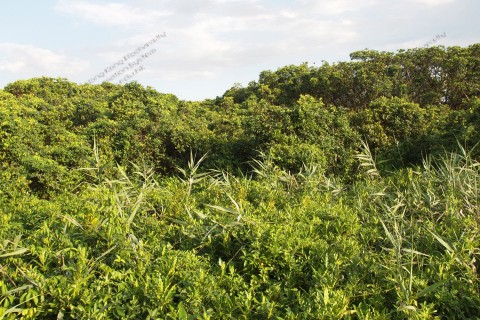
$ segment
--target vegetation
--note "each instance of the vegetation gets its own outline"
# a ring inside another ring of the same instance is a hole
[[[221,97],[200,102],[188,102],[135,83],[124,84],[79,85],[63,79],[38,78],[13,82],[0,91],[0,319],[471,319],[480,315],[480,156],[478,147],[480,126],[480,43],[467,47],[435,47],[387,53],[367,50],[351,53],[352,61],[311,67],[306,64],[262,72],[258,81],[243,87],[235,85]]]

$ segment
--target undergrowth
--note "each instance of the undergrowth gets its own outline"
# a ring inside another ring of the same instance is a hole
[[[438,157],[426,157],[422,165],[387,173],[379,171],[368,146],[364,143],[363,152],[356,157],[362,173],[352,185],[345,185],[333,176],[328,176],[314,164],[306,164],[296,173],[280,168],[266,156],[252,162],[251,174],[238,176],[221,170],[201,170],[204,158],[191,155],[187,168],[178,168],[178,177],[157,177],[147,165],[118,166],[111,176],[101,173],[99,164],[80,170],[93,178],[72,193],[60,193],[48,201],[29,194],[18,195],[15,203],[2,199],[0,231],[0,319],[112,319],[405,319],[472,319],[480,314],[479,281],[479,163],[464,149]]]

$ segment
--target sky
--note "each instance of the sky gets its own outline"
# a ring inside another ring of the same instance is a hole
[[[120,1],[106,0],[0,0],[0,85],[0,89],[13,81],[43,76],[66,79],[79,83],[100,83],[104,81],[119,83],[134,81],[163,93],[172,93],[184,100],[202,100],[223,95],[226,90],[237,84],[245,86],[251,81],[257,81],[260,71],[275,70],[286,65],[306,63],[312,66],[349,60],[349,53],[364,49],[391,51],[434,45],[465,46],[480,42],[480,0],[291,0],[124,0]]]

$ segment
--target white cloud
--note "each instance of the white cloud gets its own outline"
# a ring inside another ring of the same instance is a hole
[[[294,7],[289,2],[276,3],[254,0],[203,0],[193,2],[189,0],[139,0],[122,4],[114,3],[96,4],[87,1],[59,0],[57,9],[106,26],[122,25],[127,26],[138,24],[142,27],[136,29],[136,33],[103,47],[97,55],[102,64],[108,65],[147,40],[154,30],[167,32],[168,37],[157,44],[158,53],[146,62],[148,70],[158,70],[166,77],[178,78],[183,71],[185,78],[212,77],[212,73],[219,74],[232,67],[248,66],[252,64],[262,64],[270,61],[296,55],[300,58],[310,53],[327,47],[346,43],[358,37],[355,20],[342,17],[338,19],[337,14],[358,10],[377,1],[369,0],[354,4],[347,0],[331,1],[321,1],[305,0],[296,2]],[[156,19],[162,11],[171,17],[163,20]],[[327,18],[326,13],[335,15]]]
[[[298,2],[302,5],[300,7],[304,13],[308,13],[313,14],[334,16],[357,11],[360,9],[372,6],[378,2],[378,0],[364,0],[360,1],[340,0],[302,0]]]
[[[43,75],[62,76],[74,75],[85,70],[88,64],[77,59],[73,59],[64,54],[55,53],[47,49],[41,48],[31,45],[8,43],[0,43],[0,52],[5,58],[0,61],[0,71],[25,76],[39,76]]]
[[[410,0],[413,2],[425,5],[432,7],[434,6],[443,5],[456,2],[454,1],[456,0]]]
[[[132,27],[148,25],[157,20],[171,15],[170,11],[146,10],[142,9],[125,4],[111,2],[103,4],[94,3],[86,1],[59,0],[56,5],[56,9],[61,12],[74,15],[97,24],[112,27]]]
[[[223,1],[222,5],[210,6],[208,11],[203,11],[194,15],[186,24],[184,19],[182,25],[171,25],[165,28],[170,36],[168,43],[164,46],[169,60],[168,53],[172,54],[171,59],[194,62],[197,68],[209,68],[214,69],[268,61],[271,57],[286,56],[311,50],[315,50],[320,46],[324,46],[347,42],[356,37],[355,24],[354,20],[338,19],[318,19],[314,13],[304,6],[296,8],[274,7],[265,7],[254,1]],[[172,4],[171,9],[179,16],[185,14]]]
[[[165,6],[175,17],[166,23],[155,23],[124,38],[119,39],[108,45],[102,43],[102,49],[97,54],[96,65],[90,69],[92,74],[115,62],[124,55],[152,38],[152,30],[158,30],[167,32],[167,37],[155,44],[157,52],[143,62],[147,70],[140,75],[138,79],[177,80],[202,80],[210,81],[232,72],[233,69],[249,68],[253,65],[270,65],[273,61],[286,61],[285,64],[299,61],[307,61],[309,57],[330,47],[344,44],[358,37],[357,30],[358,26],[355,19],[328,17],[319,19],[316,12],[306,6],[292,7],[262,4],[262,1],[248,0],[207,0],[191,3],[184,0],[171,1],[167,0],[158,2],[143,0],[142,9],[147,12],[160,12]],[[278,68],[283,63],[278,62]],[[255,79],[256,73],[250,79]]]

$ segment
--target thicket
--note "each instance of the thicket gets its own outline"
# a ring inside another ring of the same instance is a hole
[[[221,97],[198,102],[185,101],[137,84],[75,84],[64,79],[38,78],[13,82],[0,91],[0,319],[341,319],[473,319],[480,314],[479,166],[480,94],[480,43],[467,47],[437,47],[389,52],[362,50],[351,54],[352,61],[313,67],[305,64],[261,72],[259,79],[243,87],[236,84]]]

